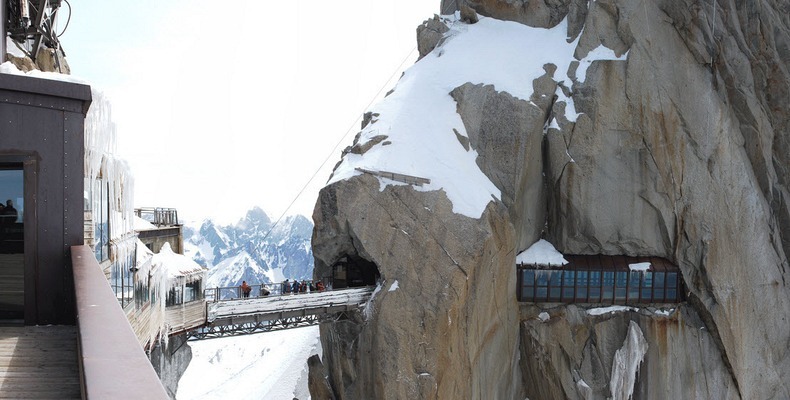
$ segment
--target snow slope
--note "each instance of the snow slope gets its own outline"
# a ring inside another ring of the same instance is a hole
[[[296,397],[302,400],[308,399],[307,382],[307,366],[306,361],[309,356],[320,353],[319,331],[317,326],[235,337],[189,342],[193,355],[192,361],[180,381],[177,396],[177,400],[202,399],[255,399],[290,400]]]

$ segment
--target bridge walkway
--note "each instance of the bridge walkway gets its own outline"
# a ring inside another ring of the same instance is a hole
[[[205,325],[188,333],[190,341],[217,337],[230,336],[315,325],[321,322],[335,317],[340,313],[354,310],[363,306],[371,297],[375,287],[363,287],[325,291],[216,301],[207,303],[207,316]]]

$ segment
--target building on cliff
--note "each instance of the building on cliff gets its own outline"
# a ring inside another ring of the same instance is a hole
[[[133,179],[127,164],[115,156],[116,137],[109,103],[99,91],[68,75],[68,68],[53,27],[61,1],[1,1],[0,6],[0,120],[0,197],[4,197],[0,221],[0,323],[4,341],[16,343],[10,361],[8,373],[0,372],[3,394],[15,397],[37,396],[67,398],[128,398],[137,397],[164,398],[168,397],[142,347],[161,340],[169,333],[165,311],[165,294],[174,286],[193,288],[192,297],[200,301],[205,271],[198,266],[187,272],[151,273],[154,269],[138,263],[139,243],[134,228],[134,213],[132,207]],[[54,384],[31,385],[18,381],[14,368],[22,358],[39,366],[34,375]],[[129,321],[146,320],[145,328],[134,332]],[[36,346],[26,347],[24,337],[34,337]],[[75,363],[51,363],[52,357],[67,359]],[[189,276],[189,282],[180,282],[182,276]]]

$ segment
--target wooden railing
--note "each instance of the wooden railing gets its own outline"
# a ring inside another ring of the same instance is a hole
[[[86,246],[73,246],[71,249],[75,288],[79,337],[80,368],[83,399],[168,399],[168,395],[143,350],[90,248]]]

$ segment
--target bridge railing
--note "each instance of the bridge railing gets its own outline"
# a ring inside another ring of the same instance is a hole
[[[204,290],[204,297],[207,302],[213,302],[229,300],[250,299],[265,297],[269,297],[307,293],[311,292],[309,288],[304,291],[297,292],[285,291],[284,283],[273,283],[271,284],[258,284],[250,285],[251,291],[248,297],[244,297],[240,286],[208,288]],[[313,280],[305,280],[308,286],[313,284]],[[319,291],[314,289],[312,292]]]

